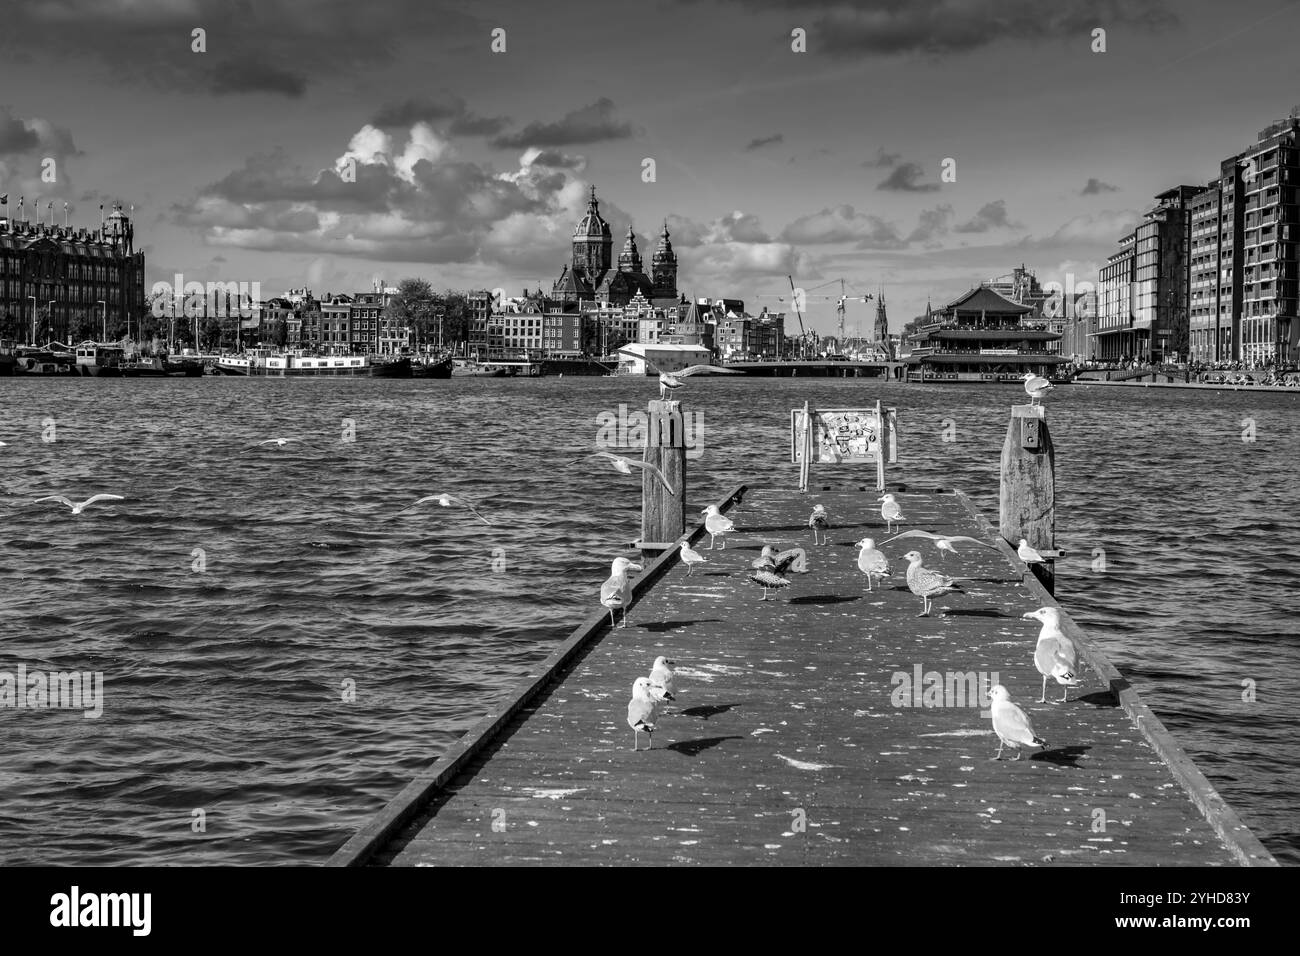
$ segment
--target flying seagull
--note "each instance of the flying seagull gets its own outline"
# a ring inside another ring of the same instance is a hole
[[[402,510],[399,515],[411,509],[428,502],[435,501],[442,507],[448,507],[457,506],[465,508],[486,524],[491,525],[490,521],[483,516],[475,507],[475,503],[465,497],[443,493],[424,496]]]
[[[1031,397],[1031,404],[1036,404],[1054,387],[1048,379],[1027,371],[1022,377],[1025,392]]]
[[[882,542],[882,545],[898,539],[910,537],[920,537],[932,540],[941,555],[941,559],[946,560],[946,552],[958,553],[953,546],[954,542],[968,542],[995,550],[996,548],[974,537],[957,535],[953,536],[947,536],[935,534],[921,530],[912,530],[894,536]]]
[[[633,475],[632,468],[639,468],[653,473],[657,475],[670,495],[677,495],[664,473],[656,466],[651,464],[608,452],[595,452],[566,463],[570,465],[589,459],[596,458],[608,460],[614,469],[623,475]]]
[[[1061,700],[1050,703],[1064,703],[1068,698],[1069,688],[1081,684],[1077,676],[1079,657],[1077,648],[1071,639],[1061,631],[1059,610],[1054,607],[1046,606],[1022,615],[1022,619],[1035,619],[1042,623],[1036,646],[1034,658],[1036,668],[1043,677],[1040,703],[1046,703],[1046,687],[1049,676],[1065,687]]]
[[[954,592],[963,593],[961,587],[950,577],[923,567],[920,552],[910,551],[904,557],[909,563],[906,576],[909,588],[915,595],[923,597],[923,611],[920,617],[929,616],[932,598]]]
[[[671,373],[661,370],[652,362],[647,361],[648,368],[658,373],[661,392],[661,400],[667,398],[670,391],[675,391],[681,388],[686,384],[682,379],[698,375],[713,374],[741,374],[739,371],[706,364],[693,365]]]
[[[281,449],[287,444],[292,442],[303,443],[301,439],[289,437],[291,438],[276,437],[255,443],[260,446],[271,444],[275,444]]]
[[[123,496],[118,495],[101,493],[93,496],[80,503],[75,503],[63,495],[52,495],[36,499],[34,503],[49,501],[57,501],[70,507],[72,515],[80,515],[91,504],[105,500],[124,500]]]
[[[1046,747],[1046,742],[1035,733],[1029,718],[1022,709],[1010,701],[1008,691],[1000,684],[991,688],[988,696],[992,702],[991,713],[993,728],[1000,741],[999,748],[994,759],[1001,760],[1004,745],[1012,745],[1018,751],[1015,760],[1021,760],[1020,746]]]

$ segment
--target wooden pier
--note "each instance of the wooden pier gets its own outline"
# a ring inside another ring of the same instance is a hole
[[[856,565],[857,539],[886,539],[874,483],[813,482],[807,490],[740,487],[719,505],[738,525],[724,549],[700,551],[708,560],[689,574],[674,550],[664,550],[637,578],[627,628],[613,628],[594,596],[588,617],[521,687],[397,796],[333,855],[329,865],[693,864],[1064,865],[1277,865],[1118,673],[1064,612],[1061,626],[1083,649],[1088,665],[1066,704],[1038,704],[1041,680],[1032,660],[1039,624],[1020,615],[1056,601],[962,493],[894,485],[909,528],[977,537],[992,547],[964,544],[943,563],[931,543],[911,537],[882,546],[894,562],[894,576],[872,594]],[[652,750],[635,752],[626,714],[633,682],[662,654],[677,663],[679,697],[662,712]],[[991,682],[1004,684],[1048,746],[1019,761],[992,761],[997,745],[981,694]],[[746,575],[762,544],[806,548],[808,569],[764,603]],[[906,588],[902,555],[915,547],[932,567],[963,579],[966,593],[937,598],[933,616],[920,619],[921,601]],[[826,506],[832,523],[829,545],[815,546],[806,521],[814,502]],[[697,549],[709,540],[698,526],[689,533]]]

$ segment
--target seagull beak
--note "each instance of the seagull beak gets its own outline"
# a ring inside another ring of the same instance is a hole
[[[1022,619],[1037,619],[1038,615],[1037,612],[1029,612],[1022,614]]]
[[[629,564],[629,569],[632,570],[640,571],[644,570],[643,565],[639,564]]]

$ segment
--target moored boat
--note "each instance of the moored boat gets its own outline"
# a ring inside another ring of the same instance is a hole
[[[124,349],[120,346],[113,344],[104,344],[86,340],[75,348],[75,366],[78,374],[85,376],[100,377],[120,377],[123,373],[123,367],[126,363]]]

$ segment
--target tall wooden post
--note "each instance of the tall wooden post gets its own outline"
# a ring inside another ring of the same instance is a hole
[[[643,470],[643,508],[641,534],[642,545],[670,545],[685,533],[686,471],[686,442],[684,423],[679,400],[651,400],[648,409],[647,438],[643,461],[660,469],[672,487],[671,494],[658,476],[650,470]]]
[[[1045,563],[1031,565],[1033,572],[1050,593],[1054,593],[1055,522],[1054,449],[1045,419],[1045,408],[1041,405],[1014,405],[1011,410],[1011,417],[1001,457],[1000,506],[1000,535],[1016,548],[1021,538],[1047,558]]]

